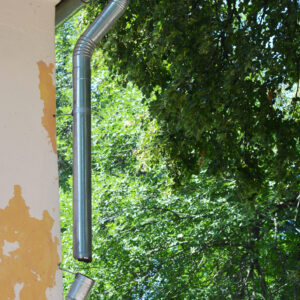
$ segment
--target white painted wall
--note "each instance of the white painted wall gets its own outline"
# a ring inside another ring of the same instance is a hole
[[[12,299],[44,299],[44,294],[36,298],[36,295],[22,294],[25,290],[25,279],[33,285],[39,285],[42,279],[38,280],[39,276],[46,274],[43,278],[49,278],[53,272],[51,264],[55,263],[55,284],[45,289],[46,299],[63,299],[62,292],[62,278],[57,266],[61,258],[59,211],[57,155],[53,149],[48,131],[42,123],[45,102],[55,101],[49,83],[42,84],[47,100],[41,99],[40,80],[40,72],[37,62],[44,62],[47,67],[55,62],[55,44],[54,35],[55,5],[58,0],[0,0],[1,4],[0,13],[0,97],[1,101],[0,116],[0,235],[0,295],[10,292],[5,280],[8,276],[14,284],[15,293]],[[20,233],[13,234],[14,225],[24,229],[27,241],[31,238],[46,235],[38,230],[50,230],[51,240],[34,243],[33,247],[40,247],[35,249],[16,249],[16,245],[24,247],[25,239],[22,243]],[[51,247],[47,247],[47,243],[53,244],[58,240],[52,260],[46,261],[48,256],[37,256],[36,253],[47,253]],[[26,209],[19,211],[13,207],[13,203],[21,203],[23,200],[28,208],[30,218],[21,216],[26,215]],[[41,273],[31,277],[24,274],[31,268],[31,264],[35,266],[31,271],[37,273],[37,269]],[[55,69],[52,74],[48,74],[55,86]],[[18,195],[14,195],[14,186],[16,186]],[[33,253],[36,257],[28,258]],[[23,261],[19,258],[24,254]],[[8,259],[11,267],[8,268]],[[19,188],[22,195],[18,194]]]

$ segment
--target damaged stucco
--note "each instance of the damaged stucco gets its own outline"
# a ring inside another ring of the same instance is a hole
[[[53,62],[48,65],[44,61],[40,61],[37,63],[39,70],[39,77],[40,81],[39,85],[40,93],[40,99],[43,101],[44,105],[43,111],[42,124],[47,132],[54,153],[57,153],[56,146],[56,123],[55,114],[56,112],[55,87],[53,83],[54,66]]]
[[[15,299],[18,292],[20,300],[30,300],[34,299],[47,300],[46,292],[47,288],[52,288],[55,284],[55,275],[58,268],[59,260],[59,256],[57,248],[59,241],[57,237],[52,237],[51,231],[54,221],[47,209],[43,211],[43,216],[41,220],[31,217],[29,213],[29,209],[22,195],[22,191],[20,185],[14,185],[14,194],[6,208],[0,210],[0,267],[1,299]],[[16,285],[18,285],[18,291],[14,290]]]

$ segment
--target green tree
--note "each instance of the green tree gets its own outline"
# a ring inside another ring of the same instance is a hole
[[[152,1],[132,1],[127,12],[101,44],[102,51],[98,50],[93,59],[93,203],[94,261],[86,273],[97,280],[91,299],[296,299],[300,293],[299,284],[299,126],[298,88],[299,74],[299,3],[295,1]],[[71,51],[77,35],[105,4],[96,2],[61,28],[57,34],[57,57],[58,113],[71,112]],[[83,270],[88,266],[72,261],[71,202],[71,117],[59,117],[58,122],[58,145],[62,207],[62,224],[65,267]],[[70,277],[66,276],[66,287],[70,282]]]
[[[113,31],[101,44],[108,54],[107,61],[112,70],[126,75],[128,80],[133,80],[148,97],[154,92],[157,99],[150,104],[151,116],[157,119],[163,131],[164,148],[173,160],[174,174],[180,170],[182,175],[199,172],[198,164],[204,153],[210,170],[214,174],[231,172],[230,176],[238,174],[242,186],[245,179],[247,187],[252,182],[253,187],[263,181],[263,173],[267,170],[275,178],[287,178],[291,175],[286,167],[294,164],[297,156],[296,139],[298,135],[299,108],[297,109],[298,95],[294,94],[286,109],[290,112],[290,118],[286,118],[283,111],[275,108],[274,103],[280,100],[283,86],[290,90],[299,82],[300,35],[299,26],[299,1],[293,1],[222,1],[212,1],[190,0],[182,1],[152,0],[150,1],[134,1]],[[104,3],[94,2],[89,15],[98,13],[97,7],[103,7]]]

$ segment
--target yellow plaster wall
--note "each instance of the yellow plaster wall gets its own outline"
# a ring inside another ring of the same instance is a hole
[[[63,300],[62,285],[62,275],[58,267],[61,257],[59,211],[58,174],[56,147],[56,127],[54,115],[56,110],[55,97],[55,45],[54,32],[55,8],[56,0],[12,0],[1,2],[0,17],[0,97],[1,101],[0,118],[0,134],[1,138],[0,159],[0,299],[40,300],[47,299]]]

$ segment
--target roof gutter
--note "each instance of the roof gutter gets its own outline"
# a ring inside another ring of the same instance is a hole
[[[60,26],[70,18],[87,3],[81,0],[63,0],[55,6],[55,27],[57,28]]]
[[[82,35],[77,42],[73,54],[73,254],[74,258],[80,261],[88,262],[92,262],[92,242],[91,219],[91,69],[90,64],[92,55],[96,45],[112,26],[121,16],[124,12],[129,4],[129,0],[111,0],[101,13]]]

